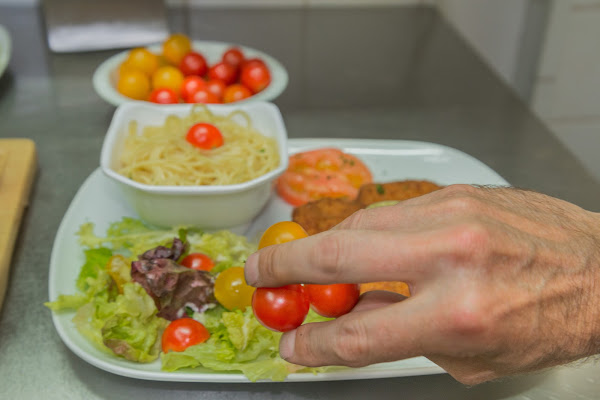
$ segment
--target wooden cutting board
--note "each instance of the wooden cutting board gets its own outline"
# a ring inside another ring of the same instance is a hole
[[[36,151],[34,142],[28,139],[0,139],[0,308],[2,305],[6,290],[14,245],[18,232],[23,212],[28,203],[29,195],[36,169]]]

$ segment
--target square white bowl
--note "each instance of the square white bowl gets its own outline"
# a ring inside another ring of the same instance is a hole
[[[185,116],[192,110],[192,104],[156,105],[150,103],[132,101],[121,105],[116,109],[104,141],[101,153],[100,164],[102,171],[120,186],[125,199],[143,220],[155,226],[164,227],[181,225],[196,226],[208,231],[228,229],[241,233],[260,212],[270,197],[274,180],[288,167],[287,133],[279,108],[273,104],[266,102],[254,102],[235,105],[208,105],[208,109],[216,115],[225,115],[237,110],[242,110],[248,114],[255,129],[264,135],[275,139],[280,157],[279,165],[273,170],[259,177],[243,183],[227,185],[185,186],[164,186],[143,184],[130,179],[116,172],[130,122],[137,121],[139,134],[146,125],[162,125],[168,115]]]

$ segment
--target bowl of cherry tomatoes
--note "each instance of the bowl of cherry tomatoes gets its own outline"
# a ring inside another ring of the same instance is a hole
[[[162,43],[143,48],[136,48],[119,53],[109,58],[99,65],[93,76],[93,85],[99,96],[112,105],[117,106],[130,101],[147,101],[160,104],[189,103],[199,103],[210,104],[273,100],[285,90],[288,82],[287,72],[281,63],[269,55],[253,48],[229,43],[213,41],[192,41],[184,34],[172,34]]]

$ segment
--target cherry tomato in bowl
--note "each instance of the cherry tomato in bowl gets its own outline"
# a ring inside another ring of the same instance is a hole
[[[235,68],[239,68],[244,61],[245,57],[241,49],[233,47],[228,49],[224,52],[222,57],[222,61],[231,65],[235,67]]]
[[[217,79],[223,81],[227,85],[231,85],[236,81],[238,73],[236,68],[229,64],[222,62],[218,62],[208,69],[208,77],[211,79]]]
[[[267,66],[261,61],[252,60],[243,64],[240,74],[240,83],[250,89],[253,93],[257,93],[265,89],[271,83],[271,75]]]
[[[168,88],[174,91],[179,94],[184,80],[184,76],[178,68],[171,66],[164,66],[157,69],[152,76],[152,88]]]
[[[117,84],[117,91],[123,95],[136,100],[146,100],[148,97],[151,90],[150,81],[148,77],[144,72],[134,69],[129,69],[120,74]]]
[[[308,296],[310,304],[314,311],[325,317],[336,318],[347,313],[352,310],[359,300],[360,294],[360,285],[356,284],[331,284],[327,285],[309,284],[304,286]]]
[[[212,79],[206,82],[206,89],[210,92],[214,94],[220,100],[222,100],[227,85],[222,81],[217,79]]]
[[[163,332],[161,340],[162,350],[165,353],[172,351],[180,352],[191,346],[202,343],[209,339],[210,333],[203,324],[191,318],[182,318],[170,322]]]
[[[186,139],[189,143],[197,147],[208,150],[221,146],[224,142],[223,137],[219,129],[214,125],[207,123],[196,123],[187,131]]]
[[[203,55],[195,51],[191,51],[184,55],[179,65],[179,68],[184,75],[188,76],[192,75],[201,76],[205,75],[208,69],[208,65],[206,60]]]
[[[163,42],[162,47],[162,53],[165,59],[171,64],[175,66],[179,66],[184,56],[191,51],[192,46],[191,41],[187,35],[179,33],[176,33],[171,35]]]
[[[285,332],[296,328],[303,323],[308,313],[310,305],[309,300],[302,285],[288,285],[278,288],[257,288],[252,297],[252,307],[254,315],[261,324],[274,331]]]
[[[186,103],[198,90],[206,88],[206,81],[199,76],[191,75],[185,77],[181,86],[181,96]]]
[[[208,90],[209,89],[205,87],[197,90],[191,95],[187,97],[186,102],[189,103],[215,104],[220,103],[220,99],[212,92]]]
[[[167,88],[157,88],[150,93],[149,100],[151,102],[159,104],[175,104],[179,102],[179,97],[176,92],[171,89]]]
[[[252,96],[252,92],[246,86],[239,84],[234,84],[226,87],[223,94],[223,103],[230,103],[240,101],[248,98]]]

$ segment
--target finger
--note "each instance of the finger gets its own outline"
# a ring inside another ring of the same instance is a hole
[[[361,295],[358,302],[352,310],[352,312],[357,312],[368,311],[374,309],[383,307],[398,303],[408,298],[405,296],[398,293],[388,291],[378,290],[367,292]]]
[[[428,340],[437,340],[437,335],[430,331],[432,325],[426,322],[428,317],[418,301],[409,300],[363,312],[352,312],[332,321],[306,324],[283,335],[280,344],[280,355],[286,360],[292,363],[312,367],[328,365],[341,365],[353,367],[359,367],[375,363],[399,360],[425,354],[429,347]]]
[[[436,227],[420,232],[407,233],[392,231],[361,231],[343,230],[329,231],[283,244],[266,247],[248,257],[245,267],[246,281],[253,286],[275,287],[293,283],[314,283],[319,284],[342,283],[358,283],[395,280],[411,283],[427,274],[431,263],[453,251],[457,245],[457,240],[454,236],[455,230],[451,227]]]

